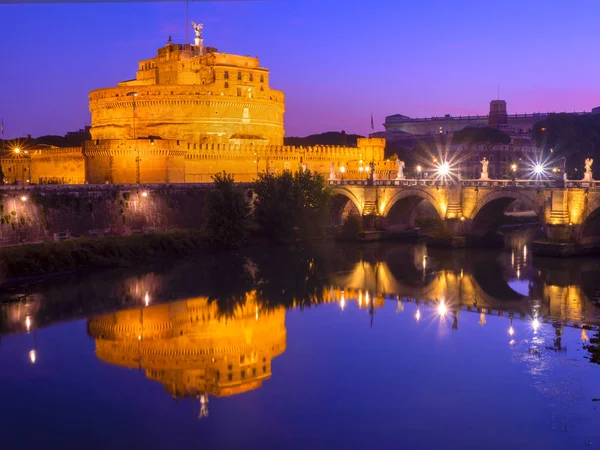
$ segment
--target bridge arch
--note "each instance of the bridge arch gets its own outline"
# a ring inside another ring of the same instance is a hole
[[[533,210],[540,221],[543,221],[544,213],[544,205],[537,204],[535,196],[535,191],[533,194],[519,190],[498,190],[487,193],[478,199],[472,212],[468,217],[471,221],[471,232],[475,234],[479,233],[483,234],[496,228],[503,217],[506,209],[510,204],[516,201],[520,201],[527,205],[531,205],[531,209]]]
[[[597,203],[594,208],[590,208],[589,212],[583,217],[577,238],[577,242],[582,245],[588,246],[593,245],[600,245],[600,203]]]
[[[390,223],[404,223],[414,227],[414,214],[418,205],[425,201],[433,207],[442,220],[445,216],[445,209],[437,198],[425,189],[402,189],[394,193],[385,204],[381,205],[382,207],[380,211],[381,215]]]
[[[356,194],[350,189],[343,187],[335,187],[332,192],[330,220],[333,225],[342,225],[348,214],[353,213],[361,216],[363,209],[363,204]]]

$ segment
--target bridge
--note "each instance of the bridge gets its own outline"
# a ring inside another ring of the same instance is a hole
[[[341,224],[345,216],[353,211],[362,216],[375,216],[378,230],[414,229],[415,210],[422,201],[429,203],[452,232],[456,245],[467,242],[470,238],[482,237],[497,229],[507,207],[517,200],[534,212],[542,224],[547,240],[537,244],[538,253],[545,253],[566,255],[588,252],[600,248],[600,181],[524,180],[462,180],[452,181],[425,179],[395,180],[330,180],[329,183],[334,193],[332,215],[333,223]]]

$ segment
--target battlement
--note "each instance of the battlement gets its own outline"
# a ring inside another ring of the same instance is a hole
[[[64,156],[65,157],[83,157],[83,151],[82,147],[50,147],[46,148],[36,148],[29,150],[29,154],[32,159],[45,158],[52,158]]]

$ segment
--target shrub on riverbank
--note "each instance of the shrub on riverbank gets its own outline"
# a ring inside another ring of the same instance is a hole
[[[429,235],[434,238],[439,239],[445,239],[450,238],[454,235],[448,228],[444,220],[439,217],[416,217],[415,220],[415,226],[420,228],[421,232]]]
[[[261,173],[253,186],[256,196],[254,211],[254,219],[268,238],[274,242],[285,242],[291,240],[323,237],[328,224],[331,193],[323,177],[316,172],[300,171],[293,174],[289,171],[285,171],[281,174]]]
[[[170,257],[184,255],[203,248],[209,249],[209,244],[204,234],[197,231],[190,230],[117,237],[81,238],[62,241],[6,248],[0,250],[0,281],[10,278],[37,276],[58,272],[89,268],[104,268],[130,266],[138,262],[158,257]]]
[[[230,248],[237,247],[248,237],[250,207],[242,187],[235,184],[233,176],[224,173],[216,173],[212,178],[216,187],[208,193],[205,208],[205,223],[204,227],[207,238],[211,243]]]
[[[357,239],[363,231],[363,224],[362,219],[359,215],[351,213],[347,217],[344,221],[341,232],[341,237],[347,239]]]

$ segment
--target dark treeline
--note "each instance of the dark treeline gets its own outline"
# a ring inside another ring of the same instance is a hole
[[[229,248],[235,248],[243,244],[251,233],[255,236],[266,238],[269,242],[279,244],[324,237],[329,224],[330,205],[332,194],[324,179],[320,174],[307,170],[293,173],[287,170],[280,174],[261,173],[251,187],[251,191],[247,192],[240,186],[236,184],[233,177],[224,172],[213,177],[216,186],[207,197],[205,231],[207,238],[211,243]]]
[[[354,134],[346,134],[346,131],[337,132],[332,131],[323,133],[310,135],[305,137],[284,137],[284,145],[295,146],[305,146],[303,147],[312,146],[324,145],[341,146],[357,146],[357,138],[361,138],[365,136]]]
[[[533,129],[533,136],[537,146],[541,147],[550,160],[566,162],[566,169],[570,179],[582,179],[584,172],[584,162],[587,157],[595,160],[592,166],[593,172],[600,171],[600,114],[573,115],[565,114],[550,114],[547,119],[536,124]]]

